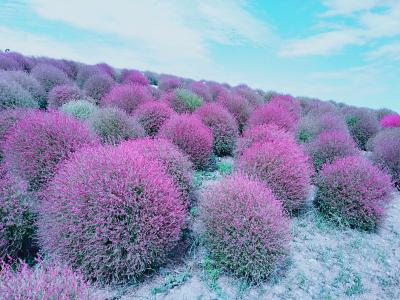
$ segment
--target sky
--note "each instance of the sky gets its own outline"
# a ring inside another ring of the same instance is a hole
[[[250,1],[228,0],[145,0],[106,0],[0,0],[0,48],[13,50],[28,55],[38,55],[75,60],[91,64],[105,62],[119,68],[132,68],[170,74],[199,80],[204,79],[235,84],[244,83],[254,88],[342,102],[354,105],[375,108],[387,107],[400,112],[400,0],[256,0]]]

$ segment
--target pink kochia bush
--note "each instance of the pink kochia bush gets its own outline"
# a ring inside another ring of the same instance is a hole
[[[389,115],[385,115],[380,121],[381,126],[386,128],[391,127],[400,127],[400,115],[396,114],[391,114]]]
[[[52,108],[55,109],[72,100],[76,100],[81,98],[82,95],[80,90],[77,86],[69,84],[66,84],[62,85],[58,85],[53,88],[49,93],[47,103],[48,101],[48,108]]]
[[[200,217],[205,227],[204,232],[205,244],[216,263],[225,270],[245,279],[257,283],[268,277],[285,258],[289,250],[290,234],[289,220],[283,211],[281,202],[277,200],[270,189],[266,187],[263,183],[240,174],[234,174],[208,186],[200,196]]]
[[[391,199],[392,191],[391,181],[389,176],[370,163],[365,157],[359,156],[349,156],[335,161],[331,164],[324,165],[318,176],[317,183],[317,192],[315,200],[316,205],[323,215],[337,223],[364,230],[374,230],[381,222],[384,214],[385,206]]]
[[[100,146],[84,149],[63,165],[45,192],[40,208],[39,229],[39,240],[44,251],[55,257],[59,257],[74,268],[81,269],[86,278],[105,283],[111,282],[115,283],[137,278],[144,273],[163,263],[166,256],[177,243],[184,223],[186,211],[172,178],[167,174],[163,165],[150,159],[139,151],[132,151],[127,147]]]
[[[149,101],[139,106],[135,111],[134,115],[138,121],[144,128],[147,134],[151,136],[155,136],[158,132],[160,128],[171,116],[174,112],[170,106],[163,102],[153,101]]]
[[[225,92],[221,92],[217,98],[217,102],[226,108],[236,119],[238,123],[239,129],[241,132],[244,127],[251,113],[252,109],[248,100],[240,95],[235,93]]]
[[[41,85],[42,85],[46,92],[49,92],[54,86],[59,85],[70,83],[70,81],[67,75],[61,70],[52,65],[48,64],[37,64],[31,71],[31,75],[38,80]]]
[[[1,299],[17,299],[36,300],[55,299],[64,300],[75,299],[83,300],[96,299],[100,300],[105,298],[95,294],[91,290],[89,284],[85,281],[80,273],[76,273],[70,268],[59,263],[39,260],[34,267],[30,267],[24,262],[20,262],[15,270],[14,265],[3,263],[0,266],[0,291]]]
[[[321,168],[323,164],[332,162],[336,159],[340,157],[355,155],[359,154],[359,150],[357,146],[351,136],[346,132],[333,130],[331,131],[326,131],[321,133],[314,141],[307,145],[307,149],[314,164],[314,166],[317,171]]]
[[[292,113],[296,120],[299,120],[302,111],[300,101],[296,99],[289,95],[278,95],[280,94],[272,96],[272,97],[270,102],[278,104],[278,105],[283,107]]]
[[[185,204],[187,204],[190,195],[193,189],[193,173],[192,164],[188,156],[182,152],[179,148],[167,140],[159,138],[144,138],[140,139],[132,140],[121,143],[120,147],[125,148],[130,151],[138,151],[153,161],[157,161],[163,165],[166,168],[166,172],[172,177]]]
[[[238,137],[238,126],[236,120],[229,111],[219,104],[215,103],[207,103],[195,111],[195,115],[199,116],[203,123],[207,125],[212,131],[213,135],[213,143],[214,153],[219,156],[223,156],[232,154],[236,146],[236,142]]]
[[[7,110],[0,111],[0,160],[1,162],[3,156],[2,152],[1,143],[4,143],[5,138],[9,130],[21,119],[22,119],[27,110],[23,109],[5,109]]]
[[[174,76],[168,75],[161,75],[158,82],[158,87],[163,91],[171,91],[182,86],[182,80],[179,78]]]
[[[180,115],[174,115],[161,127],[158,136],[169,140],[188,155],[196,168],[200,169],[206,167],[210,159],[212,153],[213,139],[212,131],[195,115],[184,114]]]
[[[19,176],[29,182],[31,189],[38,190],[52,178],[59,162],[67,158],[74,152],[80,148],[94,143],[96,139],[87,126],[71,116],[55,111],[48,112],[36,111],[32,111],[25,114],[23,118],[7,134],[6,139],[3,145],[4,159],[6,166],[14,175]]]
[[[100,104],[103,106],[116,107],[123,110],[128,114],[132,114],[137,107],[142,104],[153,99],[147,87],[139,85],[124,84],[113,87],[111,91],[105,96],[101,100]]]
[[[145,75],[141,72],[136,70],[123,70],[120,76],[120,82],[125,84],[129,83],[130,84],[144,85],[145,86],[149,85],[149,82]]]
[[[239,157],[236,165],[236,169],[249,175],[257,177],[264,181],[273,192],[279,200],[281,200],[286,211],[291,214],[295,213],[304,206],[306,198],[308,195],[310,187],[310,181],[311,169],[308,161],[308,157],[300,146],[296,144],[294,138],[290,139],[282,139],[265,142],[256,142]]]
[[[288,131],[293,132],[297,129],[297,122],[296,115],[289,110],[278,102],[272,102],[270,103],[264,104],[258,107],[251,115],[249,119],[247,124],[249,127],[258,125],[267,124],[274,124]]]
[[[24,258],[28,258],[33,252],[33,235],[35,231],[34,220],[35,222],[35,216],[33,208],[33,197],[27,190],[27,183],[10,174],[5,169],[3,165],[0,165],[0,261],[9,258],[7,257],[15,258],[19,257]]]
[[[93,99],[98,103],[102,97],[103,97],[108,93],[109,93],[115,83],[113,79],[108,75],[102,74],[96,74],[92,76],[84,83],[83,90],[85,91],[85,95]]]

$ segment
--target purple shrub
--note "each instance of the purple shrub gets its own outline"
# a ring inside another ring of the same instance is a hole
[[[258,125],[269,124],[274,124],[286,130],[291,132],[295,132],[297,127],[297,123],[296,116],[291,112],[280,104],[276,102],[272,102],[270,103],[264,104],[258,107],[251,115],[247,123],[249,127]]]
[[[390,115],[385,115],[380,121],[380,125],[385,128],[394,127],[400,127],[400,115],[398,114],[388,114]]]
[[[236,119],[238,123],[239,129],[241,132],[244,127],[251,113],[252,109],[247,99],[237,94],[228,92],[221,92],[217,98],[217,102],[226,108]]]
[[[375,111],[376,116],[379,122],[380,121],[381,121],[383,117],[385,117],[387,115],[398,114],[394,111],[386,108],[381,108],[383,109],[379,109]]]
[[[150,136],[155,136],[158,132],[160,128],[174,113],[171,107],[169,107],[166,103],[162,102],[154,101],[149,101],[144,103],[138,107],[135,111],[134,115],[139,123],[142,125],[146,132]]]
[[[104,74],[108,75],[107,74],[107,72],[102,72],[101,67],[90,65],[79,64],[77,69],[76,82],[78,86],[83,87],[86,81],[91,77],[95,75]]]
[[[4,154],[4,161],[8,170],[14,175],[22,178],[28,181],[31,189],[38,190],[42,188],[53,176],[60,161],[66,159],[74,152],[80,148],[87,145],[93,144],[95,140],[94,136],[87,126],[74,118],[59,112],[53,111],[48,113],[39,111],[31,111],[26,113],[22,119],[7,133],[6,139],[2,146]]]
[[[145,75],[141,72],[136,70],[123,70],[120,76],[120,82],[124,84],[133,84],[147,86],[149,85],[149,82]]]
[[[83,86],[83,90],[85,91],[85,95],[93,99],[98,103],[105,95],[109,93],[115,84],[114,80],[108,75],[102,74],[95,74],[86,80]]]
[[[400,189],[400,128],[389,128],[379,132],[372,140],[372,154],[371,158],[376,164],[382,168],[392,176],[392,180],[398,189]]]
[[[3,260],[10,258],[27,258],[32,255],[34,251],[33,240],[35,229],[34,223],[35,219],[35,215],[33,212],[33,197],[27,190],[27,184],[23,181],[9,174],[5,169],[3,165],[0,165],[0,259]]]
[[[166,139],[156,138],[152,139],[148,138],[142,138],[121,143],[120,147],[125,147],[131,151],[138,151],[147,157],[152,161],[157,161],[163,165],[166,169],[167,174],[172,177],[180,195],[185,205],[187,205],[191,193],[193,189],[193,175],[192,164],[188,156],[181,151],[178,147],[174,145]]]
[[[180,115],[174,115],[161,127],[158,136],[169,140],[189,156],[195,167],[200,169],[206,167],[210,159],[212,152],[213,140],[212,131],[196,116],[185,114]]]
[[[332,130],[323,132],[313,141],[307,145],[308,152],[313,162],[316,171],[320,170],[323,164],[327,163],[331,163],[338,158],[343,157],[355,155],[359,154],[359,151],[354,141],[347,131],[343,131]]]
[[[170,75],[161,75],[159,78],[158,85],[159,89],[166,92],[174,90],[174,89],[182,87],[183,83],[181,79],[177,77]]]
[[[126,280],[134,279],[164,262],[165,257],[178,241],[185,220],[186,210],[182,204],[172,178],[166,174],[164,167],[156,161],[150,160],[145,154],[122,147],[101,146],[82,150],[62,166],[44,194],[39,213],[39,240],[45,252],[61,258],[73,267],[81,269],[86,278],[106,283],[120,283]]]
[[[28,91],[25,90],[21,85],[14,81],[7,81],[0,78],[0,111],[5,109],[22,107],[27,108],[38,108],[39,104],[35,100]]]
[[[258,94],[258,93],[247,86],[245,85],[240,85],[234,88],[234,90],[235,92],[247,100],[252,107],[254,108],[263,103],[264,102],[262,96]]]
[[[182,88],[178,88],[173,91],[164,94],[161,100],[171,106],[176,112],[181,113],[187,112],[188,113],[192,112],[203,104],[203,99],[196,94],[193,93],[188,90]]]
[[[69,84],[66,84],[62,85],[58,85],[53,88],[49,93],[47,99],[47,104],[48,108],[52,109],[56,109],[63,105],[64,104],[72,100],[76,100],[81,98],[82,94],[80,90],[77,86]]]
[[[0,70],[9,71],[14,71],[21,70],[22,68],[22,67],[17,60],[16,60],[8,53],[0,52]]]
[[[127,84],[123,85],[118,85],[112,88],[110,92],[105,96],[101,99],[100,104],[103,106],[115,107],[119,108],[123,110],[128,114],[132,114],[137,107],[142,104],[149,101],[153,100],[148,88],[140,85],[134,85]]]
[[[299,120],[301,115],[302,111],[300,103],[301,102],[289,95],[282,95],[278,94],[273,96],[272,96],[270,101],[271,103],[275,103],[284,108],[292,113],[296,120]]]
[[[331,164],[325,164],[318,176],[317,181],[317,192],[315,200],[316,205],[322,214],[327,218],[332,220],[337,223],[364,230],[375,230],[381,222],[384,214],[385,206],[390,200],[392,195],[392,188],[389,176],[374,166],[365,157],[359,156],[351,156],[338,159]]]
[[[213,98],[210,90],[209,87],[206,82],[201,81],[198,81],[191,83],[188,89],[192,92],[196,94],[201,97],[204,101],[209,102],[213,101]]]
[[[279,200],[281,200],[286,211],[291,214],[296,212],[303,207],[310,188],[310,181],[311,169],[309,165],[308,158],[300,146],[295,143],[294,139],[291,140],[276,140],[268,142],[256,142],[239,157],[235,168],[251,176],[256,176],[265,182]]]
[[[42,86],[46,92],[49,92],[52,88],[56,86],[70,83],[70,81],[65,73],[61,70],[52,65],[48,64],[39,64],[33,67],[31,71],[31,75],[38,80],[38,81]]]
[[[72,299],[87,300],[91,299],[95,300],[106,299],[93,293],[89,285],[80,273],[76,273],[70,268],[55,262],[45,261],[39,260],[35,267],[29,267],[25,262],[20,262],[16,270],[14,265],[3,263],[0,266],[0,294],[3,299],[24,299],[29,300],[44,299],[54,299],[65,300]]]
[[[95,65],[95,67],[96,67],[100,70],[103,75],[107,75],[111,78],[115,79],[116,76],[114,68],[105,63],[100,63]]]
[[[195,113],[202,121],[206,125],[212,130],[213,136],[213,145],[214,153],[219,156],[231,155],[236,147],[236,143],[238,136],[238,126],[236,120],[229,111],[219,104],[215,103],[206,103],[195,111]]]
[[[266,187],[263,183],[240,174],[236,174],[225,178],[208,186],[201,195],[200,202],[200,217],[205,227],[204,232],[205,244],[210,252],[211,256],[221,268],[239,277],[257,283],[268,277],[285,259],[289,251],[290,235],[290,223],[282,208],[281,202],[277,200],[270,189]]]
[[[117,108],[110,107],[101,109],[100,109],[92,113],[88,120],[88,122],[93,130],[99,137],[102,143],[115,145],[119,143],[124,140],[132,139],[145,136],[145,131],[143,127],[139,124],[137,120],[130,116],[129,116],[123,111]]]
[[[236,152],[236,158],[243,154],[244,151],[252,146],[255,142],[272,142],[276,140],[286,140],[290,142],[288,143],[293,143],[294,138],[292,134],[277,126],[273,124],[263,124],[265,125],[260,125],[248,128],[243,132],[241,137],[238,140]]]
[[[11,57],[14,61],[16,61],[22,69],[21,70],[29,73],[32,67],[32,61],[30,57],[26,57],[19,53],[15,52],[9,52],[8,51],[7,56]]]

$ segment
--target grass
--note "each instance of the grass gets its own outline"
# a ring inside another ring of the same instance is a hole
[[[166,276],[164,282],[160,285],[151,289],[151,294],[154,295],[162,293],[166,293],[170,290],[176,287],[182,286],[184,283],[192,277],[192,275],[190,271],[186,270],[185,272],[174,274],[170,274]]]

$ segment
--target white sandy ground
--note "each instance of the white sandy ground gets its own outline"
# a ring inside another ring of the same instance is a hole
[[[219,275],[219,271],[208,266],[204,248],[196,247],[187,253],[181,261],[173,261],[140,283],[100,291],[107,295],[109,299],[169,299],[174,300],[203,299],[327,299],[400,299],[400,195],[397,194],[387,210],[387,216],[381,229],[376,233],[369,233],[348,229],[339,229],[324,220],[311,205],[306,213],[292,219],[293,240],[289,258],[285,268],[267,282],[257,287],[249,286],[244,282],[225,275]],[[214,172],[213,176],[207,175],[203,183],[203,189],[211,179],[219,178],[220,174]],[[309,199],[310,205],[312,201],[312,194]]]

